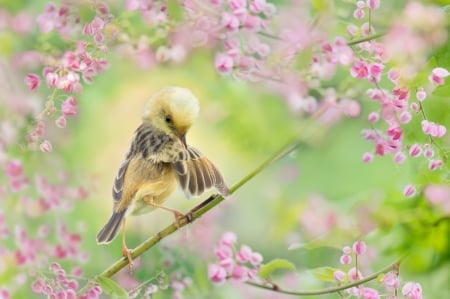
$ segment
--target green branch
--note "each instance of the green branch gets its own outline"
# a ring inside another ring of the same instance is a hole
[[[387,33],[385,32],[381,32],[379,33],[378,33],[361,38],[357,39],[347,42],[347,45],[350,46],[358,44],[364,42],[373,40],[385,35]]]
[[[274,291],[280,293],[291,295],[302,296],[306,296],[321,295],[335,293],[354,287],[358,286],[370,281],[377,279],[380,275],[396,269],[398,269],[399,265],[406,256],[404,256],[389,265],[378,271],[373,273],[366,277],[362,279],[335,287],[331,287],[318,290],[306,291],[300,291],[284,289],[275,284],[268,284],[260,283],[252,281],[247,281],[246,283],[253,286],[264,289]]]

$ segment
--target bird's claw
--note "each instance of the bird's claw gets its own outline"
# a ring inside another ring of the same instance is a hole
[[[129,266],[130,274],[133,270],[133,260],[131,254],[132,251],[129,249],[125,247],[123,249],[122,247],[122,252],[123,256],[127,258]]]

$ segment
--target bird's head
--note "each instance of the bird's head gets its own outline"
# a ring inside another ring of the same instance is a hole
[[[199,105],[198,100],[189,89],[178,87],[167,87],[158,92],[149,99],[144,109],[143,117],[142,118],[144,123],[148,122],[167,133],[168,135],[179,138],[182,143],[186,146],[185,135],[197,117],[199,112]]]

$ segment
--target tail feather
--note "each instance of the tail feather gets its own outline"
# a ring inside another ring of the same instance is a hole
[[[113,213],[109,220],[106,224],[97,235],[97,243],[100,244],[105,244],[109,243],[115,238],[118,233],[120,227],[123,220],[124,214],[125,216],[126,209],[123,210],[119,212],[113,212]]]

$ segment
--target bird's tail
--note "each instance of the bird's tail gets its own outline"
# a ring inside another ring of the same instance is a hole
[[[107,244],[111,242],[116,236],[117,235],[125,214],[126,210],[126,209],[123,210],[118,212],[114,211],[112,215],[106,224],[97,235],[97,243],[100,244]]]

